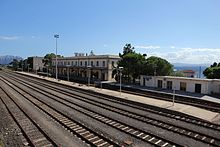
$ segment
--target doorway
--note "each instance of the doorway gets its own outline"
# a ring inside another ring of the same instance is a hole
[[[201,84],[195,84],[195,92],[197,93],[201,93]]]

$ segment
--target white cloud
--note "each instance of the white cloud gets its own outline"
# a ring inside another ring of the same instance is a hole
[[[0,36],[0,40],[16,40],[20,38],[19,36]]]
[[[150,56],[152,55],[161,57],[169,61],[169,62],[176,63],[185,63],[196,64],[211,63],[216,62],[220,62],[220,48],[175,48],[176,51],[160,52],[156,52],[148,53],[149,57]]]
[[[171,49],[175,49],[177,47],[173,46],[170,46]]]
[[[143,49],[159,49],[161,47],[159,46],[151,46],[153,45],[148,46],[144,46],[140,45],[141,46],[138,45],[133,47],[136,47],[134,48]]]

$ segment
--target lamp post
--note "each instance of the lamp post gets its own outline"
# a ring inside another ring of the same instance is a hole
[[[70,65],[66,65],[67,69],[67,79],[69,82],[69,69]]]
[[[28,74],[29,72],[29,65],[31,64],[27,64],[28,66]]]
[[[58,75],[57,74],[58,74],[57,69],[57,40],[59,37],[59,35],[57,34],[55,34],[54,37],[56,39],[56,79],[58,79]]]
[[[91,66],[89,65],[87,66],[88,70],[88,86],[90,86],[90,70]]]
[[[120,80],[120,96],[121,94],[121,80],[123,67],[119,67]]]

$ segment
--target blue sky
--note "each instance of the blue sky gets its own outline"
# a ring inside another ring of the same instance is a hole
[[[73,56],[75,52],[80,52],[89,53],[92,49],[95,54],[117,54],[122,51],[123,46],[127,43],[131,43],[136,48],[136,52],[145,53],[149,56],[154,55],[164,58],[173,63],[179,62],[184,63],[196,63],[194,64],[205,63],[220,62],[220,1],[218,0],[0,0],[0,55],[17,55],[22,57],[33,56],[43,56],[48,53],[55,52],[55,40],[53,36],[56,33],[60,35],[58,42],[58,53],[67,56]]]

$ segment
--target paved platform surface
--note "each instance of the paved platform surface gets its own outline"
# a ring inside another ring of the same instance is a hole
[[[131,94],[123,93],[116,91],[105,89],[96,88],[94,87],[81,84],[60,80],[59,81],[53,78],[40,76],[35,74],[27,73],[23,72],[19,72],[19,73],[28,75],[51,81],[68,85],[88,90],[96,91],[96,92],[105,94],[121,98],[129,100],[147,104],[164,108],[180,112],[193,116],[206,120],[211,122],[220,123],[220,113],[218,113],[206,110],[196,107],[188,105],[178,103],[174,103],[166,101],[162,100],[159,100],[147,97],[139,96]],[[204,96],[204,99],[215,100],[219,102],[219,101],[212,97]]]

